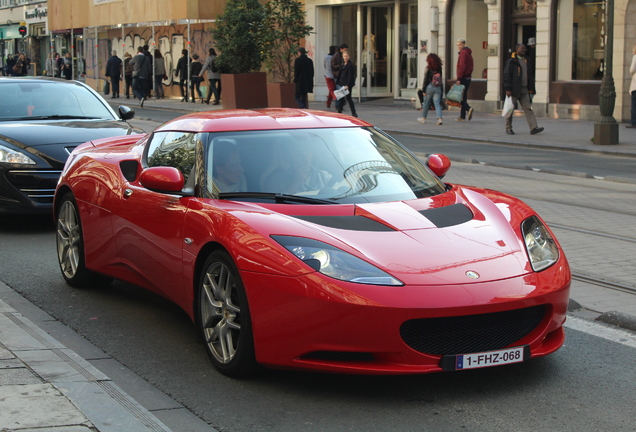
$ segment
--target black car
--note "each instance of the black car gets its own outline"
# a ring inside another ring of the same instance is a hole
[[[126,121],[134,118],[134,110],[121,105],[117,114],[99,94],[83,83],[44,77],[0,77],[0,214],[34,214],[51,212],[54,192],[63,167],[71,151],[80,144],[91,140],[144,132],[129,125]]]

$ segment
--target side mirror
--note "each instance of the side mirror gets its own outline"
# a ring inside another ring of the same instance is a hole
[[[120,106],[119,105],[118,110],[120,117],[124,120],[129,120],[135,117],[135,111],[129,107],[127,106]]]
[[[146,188],[155,191],[169,193],[181,192],[184,187],[185,182],[183,174],[178,169],[171,167],[159,166],[161,167],[153,167],[145,169],[141,174],[139,180],[142,185]]]
[[[427,157],[426,164],[437,177],[441,179],[445,176],[449,169],[450,169],[451,163],[450,159],[446,156],[442,154],[432,154]]]

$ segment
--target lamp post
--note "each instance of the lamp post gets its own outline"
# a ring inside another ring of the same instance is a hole
[[[613,51],[614,0],[606,0],[605,4],[606,24],[606,39],[604,60],[604,65],[605,69],[602,80],[599,95],[599,103],[601,115],[601,120],[595,124],[594,131],[594,144],[603,145],[614,145],[618,144],[619,126],[613,116],[614,107],[615,107],[616,94],[614,82],[612,75]]]

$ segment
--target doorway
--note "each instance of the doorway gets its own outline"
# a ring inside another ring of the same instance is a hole
[[[361,61],[361,75],[360,79],[361,97],[393,97],[392,83],[393,53],[393,21],[394,5],[389,5],[376,5],[362,6],[362,29],[361,34],[363,35]]]

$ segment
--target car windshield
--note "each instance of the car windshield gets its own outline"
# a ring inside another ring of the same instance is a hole
[[[102,101],[80,84],[50,81],[8,81],[4,82],[0,81],[0,121],[62,119],[106,119],[111,120],[116,119]]]
[[[356,127],[214,133],[209,135],[204,193],[205,197],[260,202],[309,203],[323,204],[330,203],[358,203],[392,201],[414,199],[444,193],[445,186],[420,160],[391,138],[373,128]]]

